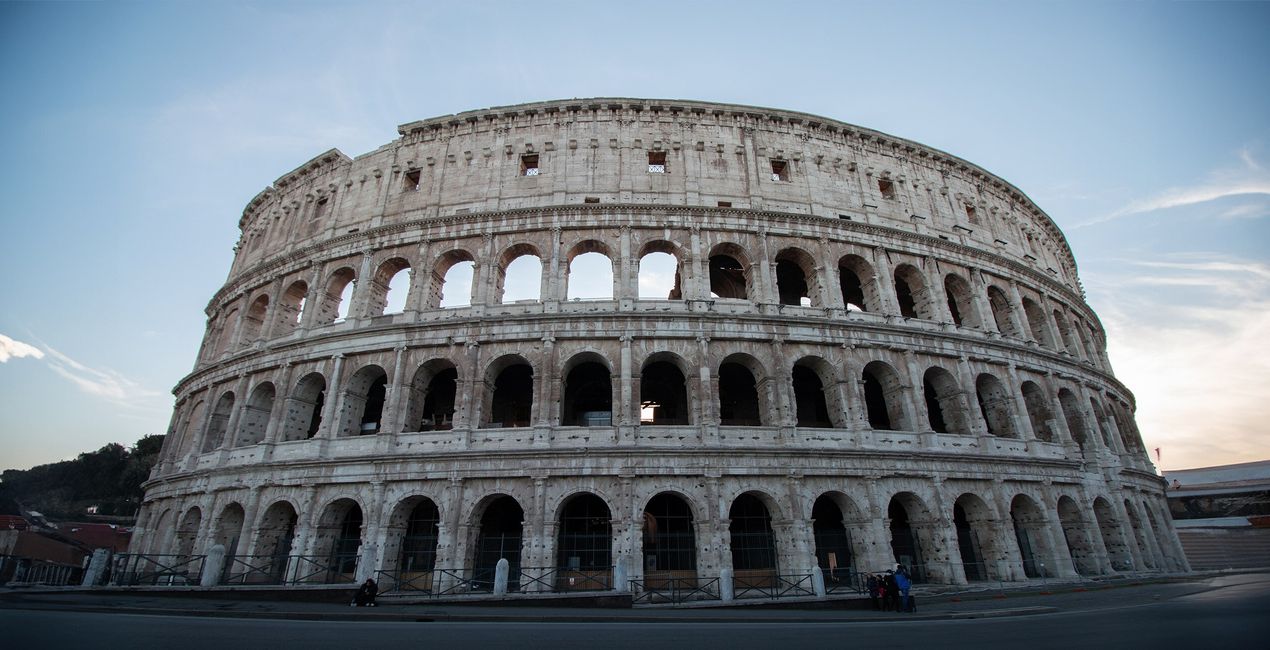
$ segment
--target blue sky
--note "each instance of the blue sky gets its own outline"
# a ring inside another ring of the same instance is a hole
[[[27,467],[166,430],[174,384],[191,369],[204,330],[206,302],[226,278],[242,206],[274,179],[331,146],[355,157],[392,140],[400,123],[482,107],[570,97],[609,96],[699,99],[796,109],[873,128],[949,151],[1006,178],[1033,198],[1067,232],[1091,303],[1108,327],[1112,365],[1139,399],[1139,421],[1149,448],[1160,447],[1165,469],[1267,459],[1270,413],[1270,76],[1270,3],[724,2],[539,2],[0,3],[0,244],[0,468]]]

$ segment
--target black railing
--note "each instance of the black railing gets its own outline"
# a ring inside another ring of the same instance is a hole
[[[815,596],[812,575],[747,574],[735,576],[733,582],[735,599],[759,597],[776,599],[788,597]]]
[[[612,569],[573,569],[557,567],[521,567],[518,571],[518,592],[525,593],[592,591],[605,591],[613,589],[612,578]],[[514,577],[509,575],[509,583],[515,582]],[[509,584],[509,591],[513,590]]]
[[[122,554],[116,557],[112,565],[112,574],[109,582],[114,585],[127,586],[149,585],[164,586],[198,585],[205,564],[205,556],[199,555]]]
[[[862,593],[866,592],[866,580],[864,576],[853,569],[836,569],[823,572],[826,594]]]
[[[0,585],[11,584],[35,584],[55,586],[77,585],[82,581],[83,569],[78,566],[61,564],[38,559],[4,555],[0,555]]]
[[[430,571],[415,571],[379,570],[374,573],[381,594],[438,597],[493,592],[494,570],[434,569]]]
[[[721,598],[719,578],[675,577],[646,578],[642,580],[629,580],[634,604],[679,604],[690,601],[717,600]]]
[[[355,582],[357,557],[316,557],[295,555],[291,557],[292,570],[286,584],[350,584]]]
[[[221,577],[221,584],[245,584],[274,585],[281,584],[285,581],[290,563],[288,556],[258,555],[256,556],[236,556],[228,558]]]

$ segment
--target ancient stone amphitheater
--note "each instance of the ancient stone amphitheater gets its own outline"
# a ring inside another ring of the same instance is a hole
[[[695,589],[710,598],[722,575],[739,596],[856,588],[859,573],[907,564],[918,579],[934,583],[1065,578],[1188,568],[1133,418],[1133,396],[1112,374],[1099,321],[1084,299],[1072,253],[1055,223],[1016,187],[967,161],[923,145],[834,120],[790,111],[690,101],[587,99],[492,108],[404,124],[398,139],[355,159],[331,149],[278,179],[247,204],[230,277],[208,304],[208,327],[194,370],[175,387],[176,405],[161,462],[149,482],[132,552],[169,574],[196,572],[211,548],[229,555],[209,582],[284,583],[342,582],[373,576],[393,590],[444,593],[489,590],[498,560],[508,559],[510,591]]]

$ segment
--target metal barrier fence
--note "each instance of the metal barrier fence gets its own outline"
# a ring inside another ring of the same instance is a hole
[[[77,585],[82,579],[83,570],[80,566],[67,565],[36,559],[5,555],[0,555],[0,585],[17,584],[36,584],[54,586]]]
[[[555,567],[521,567],[517,572],[518,592],[523,593],[554,593],[588,591],[607,591],[613,589],[612,578],[612,569],[596,570],[584,570]],[[509,575],[509,592],[514,578]]]
[[[659,577],[640,580],[629,580],[634,604],[680,604],[691,601],[712,600],[721,600],[720,578],[672,577]]]
[[[173,586],[178,585],[198,585],[204,566],[205,556],[198,555],[121,554],[114,557],[109,584],[120,586],[153,585]]]
[[[284,583],[289,584],[351,584],[356,582],[356,567],[359,559],[357,556],[332,558],[295,555],[290,558],[291,571]]]
[[[493,569],[434,569],[430,571],[391,571],[379,570],[373,573],[381,594],[389,594],[438,597],[492,592],[495,577]]]
[[[259,555],[253,556],[235,556],[227,558],[219,584],[267,585],[279,585],[284,583],[288,574],[287,570],[290,565],[290,556]]]
[[[738,599],[747,598],[771,598],[816,596],[812,574],[798,575],[758,574],[744,574],[740,572],[733,579],[734,597]]]

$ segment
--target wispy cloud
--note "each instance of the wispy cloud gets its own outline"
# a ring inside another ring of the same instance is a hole
[[[37,347],[13,339],[0,333],[0,363],[8,362],[12,358],[16,358],[31,357],[37,359],[44,357],[44,353]]]
[[[161,396],[160,392],[146,388],[111,369],[98,369],[89,367],[46,345],[44,349],[47,353],[47,363],[54,372],[70,381],[85,393],[101,397],[121,405],[132,407],[146,406],[142,402]]]
[[[1074,225],[1079,228],[1111,221],[1133,215],[1204,203],[1232,197],[1256,195],[1270,196],[1270,173],[1259,164],[1247,148],[1239,152],[1240,166],[1213,171],[1202,181],[1190,186],[1171,188],[1151,197],[1135,200],[1108,214]],[[1227,218],[1250,218],[1266,212],[1261,206],[1245,206],[1219,213],[1218,217]]]

